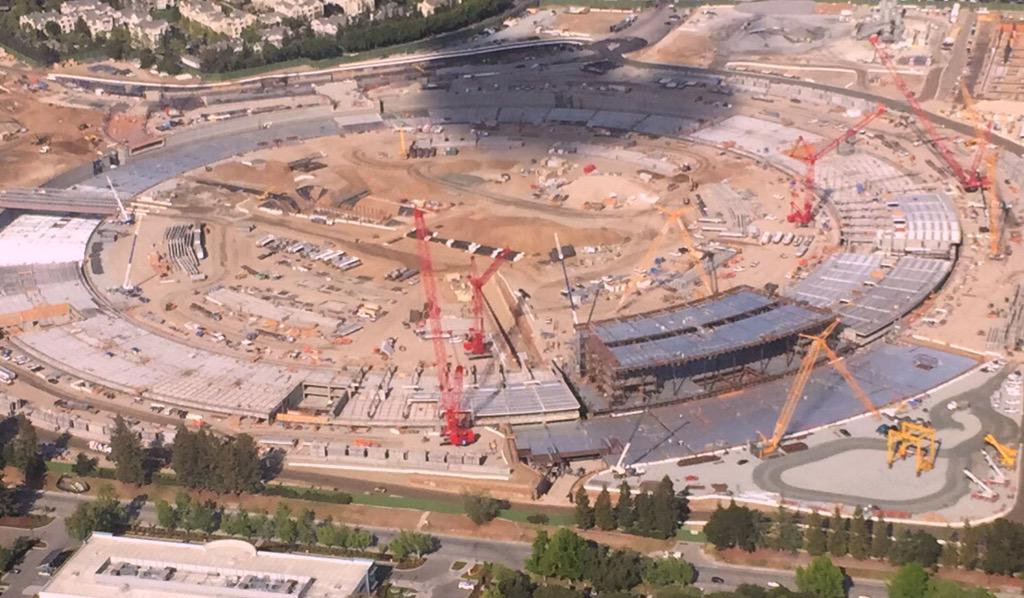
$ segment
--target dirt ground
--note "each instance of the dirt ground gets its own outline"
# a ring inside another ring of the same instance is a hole
[[[102,136],[103,113],[96,111],[55,106],[44,103],[39,95],[28,91],[18,82],[13,73],[0,77],[0,84],[6,92],[0,89],[0,119],[15,119],[27,130],[11,141],[0,144],[0,187],[35,186],[64,171],[94,158],[98,149],[107,147],[104,141],[94,144],[84,138],[89,134]],[[45,145],[50,149],[47,153],[40,153]],[[80,125],[87,125],[88,129],[80,130]],[[37,143],[47,138],[44,143]]]
[[[708,67],[716,57],[717,52],[713,43],[706,34],[690,31],[677,27],[653,46],[646,47],[632,54],[631,57],[637,60],[653,63],[686,65],[701,67]]]
[[[611,26],[625,18],[627,13],[620,11],[604,11],[592,10],[585,14],[570,14],[566,12],[559,12],[554,22],[554,28],[571,32],[594,35],[607,34]]]

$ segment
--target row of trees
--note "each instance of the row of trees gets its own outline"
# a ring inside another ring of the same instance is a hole
[[[581,487],[574,496],[576,525],[583,529],[598,528],[602,530],[620,530],[633,534],[663,539],[674,537],[680,526],[689,515],[689,507],[685,495],[678,497],[670,477],[664,476],[653,492],[641,492],[634,495],[629,485],[625,481],[620,485],[617,503],[613,506],[610,494],[605,487],[596,499],[592,508],[586,490]]]
[[[228,72],[298,59],[320,60],[418,40],[462,28],[503,12],[512,6],[511,0],[466,0],[449,8],[442,9],[427,17],[412,16],[372,21],[360,21],[340,30],[335,37],[314,36],[307,23],[293,29],[279,47],[265,44],[258,52],[253,44],[245,42],[240,52],[234,52],[218,46],[209,46],[199,54],[203,72]]]
[[[708,541],[718,548],[738,548],[748,551],[764,548],[794,553],[802,549],[814,556],[828,554],[834,557],[852,556],[857,559],[884,559],[897,566],[915,562],[927,568],[939,565],[952,568],[981,569],[988,573],[1011,575],[1024,571],[1024,525],[1000,519],[980,527],[965,526],[962,530],[951,532],[944,543],[925,530],[894,527],[881,518],[873,520],[865,518],[863,510],[857,507],[852,518],[843,518],[837,509],[827,521],[818,513],[802,516],[781,508],[770,518],[757,511],[732,503],[726,508],[719,506],[703,529]]]
[[[93,501],[79,504],[75,511],[65,519],[65,526],[70,536],[75,539],[81,541],[88,537],[93,531],[115,533],[123,530],[128,525],[128,512],[117,499],[113,488],[109,485],[104,485],[98,489],[97,496]]]
[[[156,503],[157,524],[163,529],[210,534],[217,532],[250,540],[276,540],[286,544],[364,550],[372,546],[376,541],[374,535],[365,530],[334,523],[331,518],[317,520],[315,512],[304,508],[296,517],[288,505],[281,503],[272,516],[266,513],[250,513],[243,509],[228,513],[223,507],[212,501],[199,501],[183,492],[178,492],[173,505],[162,499]]]
[[[232,437],[220,437],[204,429],[193,432],[182,426],[178,427],[171,450],[170,465],[175,472],[177,481],[185,487],[213,491],[219,493],[238,493],[259,490],[263,473],[261,458],[253,438],[245,433]],[[115,465],[114,477],[119,481],[141,486],[149,482],[153,472],[161,466],[162,462],[152,451],[144,447],[139,435],[118,415],[111,439],[111,451],[109,458]],[[76,463],[76,467],[88,468],[86,463]]]
[[[644,582],[654,585],[686,585],[694,581],[694,569],[686,562],[676,558],[651,559],[631,550],[618,550],[586,540],[569,529],[561,528],[550,537],[545,530],[538,531],[526,566],[526,570],[542,578],[553,578],[575,582],[585,582],[601,593],[628,590]]]

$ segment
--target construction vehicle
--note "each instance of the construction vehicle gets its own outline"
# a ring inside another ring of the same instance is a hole
[[[691,258],[706,290],[704,295],[709,296],[717,293],[717,284],[708,273],[708,269],[714,268],[704,268],[704,260],[709,255],[698,249],[682,217],[687,208],[671,211],[658,206],[654,206],[665,218],[665,222],[656,237],[652,240],[628,282],[617,306],[617,310],[621,310],[629,298],[636,290],[645,273],[649,272],[654,263],[656,254],[663,240],[674,226],[677,228],[682,246]]]
[[[1004,472],[996,462],[988,451],[982,450],[982,454],[993,475],[986,481],[990,484],[1003,485],[1008,484],[1008,480]]]
[[[939,155],[956,178],[961,188],[966,192],[973,192],[984,186],[988,186],[988,180],[976,169],[981,160],[976,157],[975,166],[969,170],[965,170],[959,163],[917,99],[913,91],[899,73],[892,58],[883,48],[878,35],[873,35],[868,39],[874,48],[876,55],[886,68],[896,86],[907,101],[926,135],[927,140]]]
[[[968,469],[964,469],[963,472],[968,479],[978,487],[978,491],[972,494],[972,497],[983,500],[994,501],[998,499],[998,493],[981,480]]]
[[[809,341],[805,355],[779,415],[771,438],[761,437],[759,456],[763,458],[771,455],[777,451],[782,440],[787,431],[811,374],[820,356],[824,353],[829,362],[840,374],[861,404],[877,418],[881,420],[881,414],[849,371],[842,359],[826,343],[839,324],[839,320],[835,320],[818,335],[801,334],[800,337]]]
[[[118,207],[118,211],[121,224],[131,224],[134,220],[134,215],[127,212],[113,183],[109,176],[106,176],[106,180],[113,196]]]
[[[802,226],[806,226],[813,221],[813,214],[815,203],[815,166],[817,161],[852,138],[877,118],[886,113],[885,105],[879,104],[874,111],[867,115],[839,136],[835,138],[823,147],[817,150],[804,140],[802,136],[798,138],[788,155],[806,164],[806,171],[802,183],[804,198],[802,207],[791,201],[791,212],[787,217],[787,221]]]
[[[438,388],[440,395],[440,406],[445,421],[444,436],[449,443],[456,446],[466,446],[476,441],[478,436],[471,428],[461,405],[462,391],[462,366],[457,367],[454,376],[450,378],[446,346],[441,323],[441,313],[429,241],[431,234],[427,229],[423,210],[417,208],[414,212],[414,218],[420,265],[420,280],[427,306],[427,316],[435,360],[435,368],[438,379]]]
[[[933,427],[905,420],[901,420],[897,425],[890,428],[887,434],[887,448],[888,464],[890,468],[896,460],[906,458],[911,447],[915,449],[915,471],[918,476],[923,473],[933,469],[939,445],[936,440],[936,432]]]
[[[471,259],[471,273],[469,277],[469,281],[472,288],[472,306],[474,318],[474,325],[470,328],[468,338],[464,345],[464,349],[472,355],[482,356],[488,353],[485,340],[484,327],[484,318],[485,299],[483,293],[483,287],[511,255],[511,250],[505,249],[497,255],[487,269],[480,275],[476,276],[475,259]]]
[[[1000,464],[1008,469],[1015,469],[1018,452],[1018,450],[1005,445],[1000,442],[991,434],[987,434],[984,439],[984,442],[990,445],[998,454],[1000,458]]]

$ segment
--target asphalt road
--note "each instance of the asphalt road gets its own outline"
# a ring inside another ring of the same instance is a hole
[[[530,543],[511,542],[433,534],[440,539],[440,548],[428,558],[426,564],[414,570],[392,572],[392,579],[397,583],[442,598],[458,595],[457,585],[460,572],[451,570],[455,562],[496,562],[512,568],[522,568],[531,551]],[[694,564],[699,572],[698,585],[707,588],[731,588],[744,583],[765,586],[772,581],[795,588],[794,572],[726,565],[710,559],[697,543],[680,543],[676,548],[684,558]],[[27,534],[23,531],[0,528],[0,542],[7,543],[19,535],[32,535],[42,538],[51,547],[73,547],[74,543],[65,533],[63,521],[78,505],[90,497],[56,492],[45,492],[36,500],[36,508],[51,508],[55,521],[49,525]],[[19,575],[9,575],[5,581],[12,584],[9,596],[21,595],[21,590],[45,581],[35,573],[35,568],[48,551],[31,551]],[[851,594],[881,598],[885,596],[884,583],[868,579],[854,579]],[[155,507],[150,503],[145,503],[135,517],[138,522],[152,524],[156,522]],[[385,544],[395,536],[396,530],[388,528],[364,527],[376,535],[379,544]],[[711,577],[721,577],[726,583],[712,584]]]
[[[960,28],[950,55],[950,59],[942,73],[933,99],[944,101],[952,101],[959,95],[958,81],[967,65],[970,58],[967,52],[968,41],[971,37],[971,31],[976,22],[976,13],[971,10],[962,10],[958,19]]]

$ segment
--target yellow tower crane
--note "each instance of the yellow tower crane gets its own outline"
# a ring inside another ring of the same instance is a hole
[[[918,476],[922,473],[933,469],[937,454],[938,446],[935,429],[930,426],[907,421],[900,421],[898,426],[890,428],[887,434],[887,446],[888,464],[891,469],[895,459],[905,459],[910,448],[914,446],[916,463],[915,470]]]
[[[711,277],[702,265],[706,253],[698,249],[683,219],[686,208],[671,211],[659,206],[654,207],[665,217],[665,221],[659,232],[651,242],[629,280],[617,306],[617,311],[621,309],[636,290],[640,281],[653,265],[656,254],[665,238],[673,227],[677,228],[681,243],[691,258],[694,267],[701,278],[704,287],[703,296],[709,296],[715,292]]]
[[[760,456],[764,458],[776,452],[787,431],[811,374],[819,358],[823,353],[827,358],[829,364],[838,371],[855,396],[867,410],[874,414],[876,418],[881,419],[881,414],[848,369],[841,357],[837,355],[826,342],[839,325],[839,320],[835,320],[818,335],[803,334],[799,336],[810,341],[808,348],[776,422],[771,438],[761,438]]]

